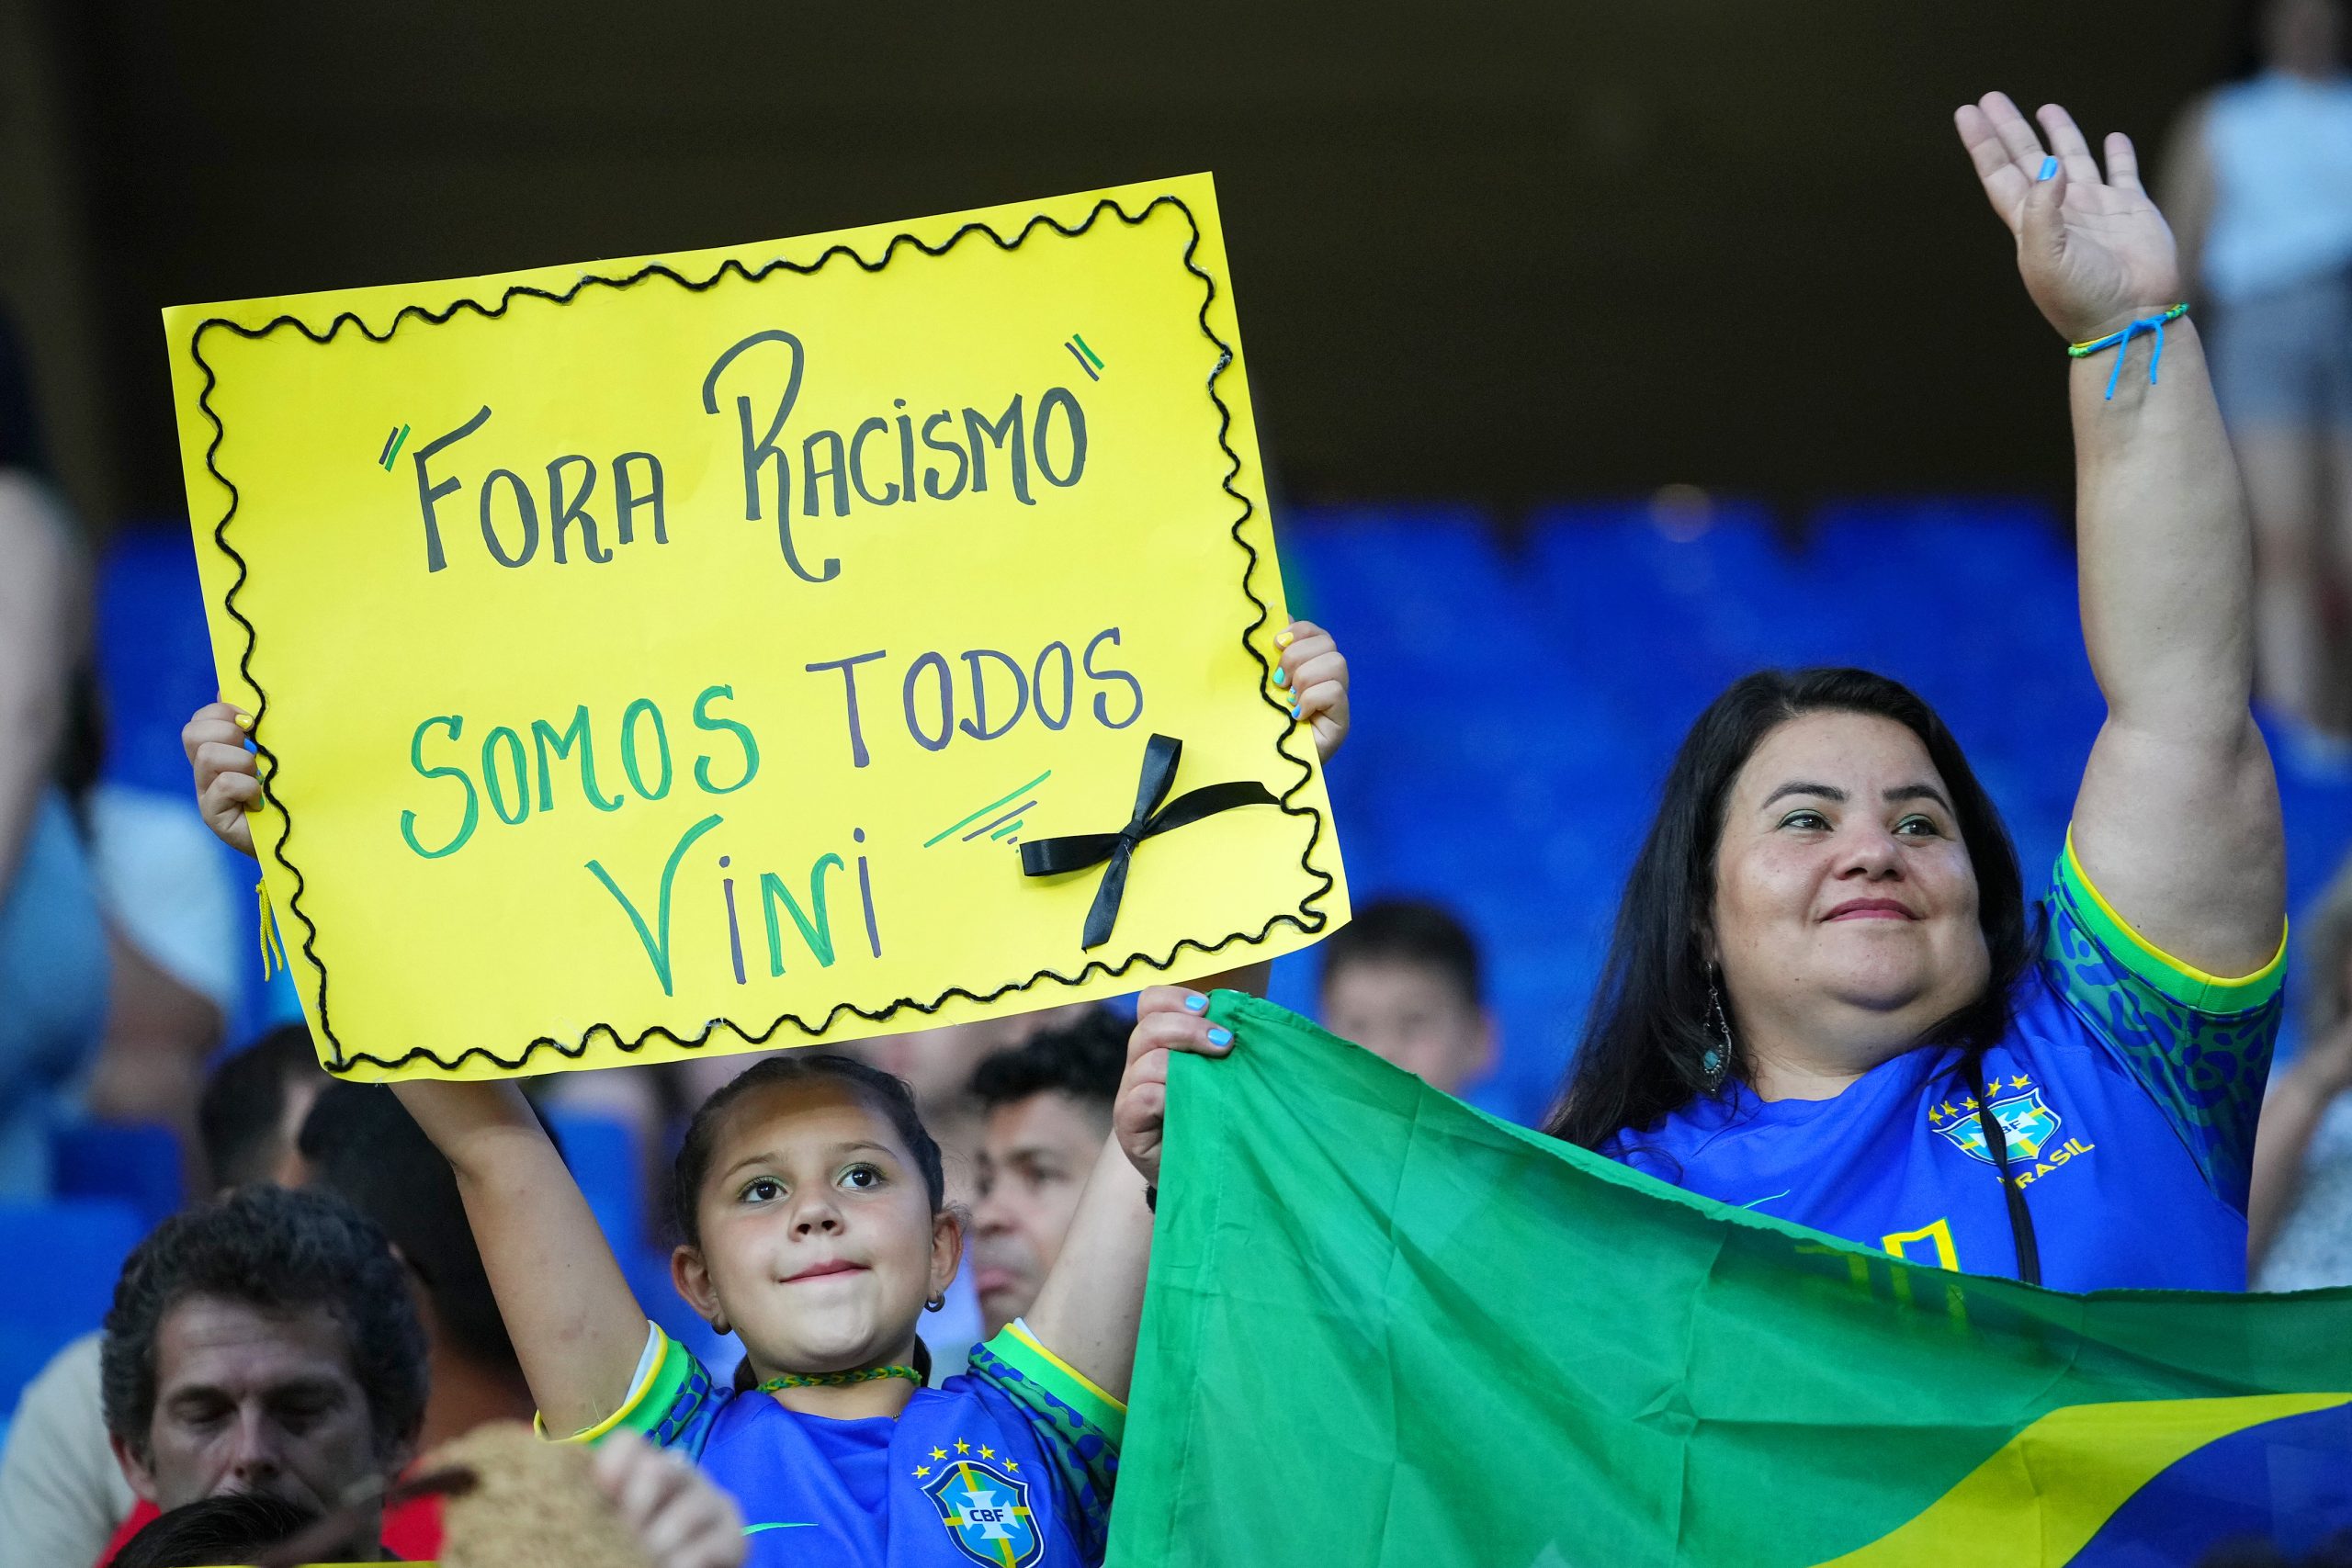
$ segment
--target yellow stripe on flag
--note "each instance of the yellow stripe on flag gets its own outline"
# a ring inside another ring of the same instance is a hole
[[[2044,1416],[2021,1431],[1929,1507],[1894,1532],[1822,1568],[1882,1568],[1929,1562],[1970,1562],[1973,1568],[2061,1568],[2083,1549],[2127,1500],[2168,1467],[2204,1446],[2260,1424],[2352,1403],[2348,1393],[2299,1393],[2226,1398],[2112,1403],[2067,1406]]]

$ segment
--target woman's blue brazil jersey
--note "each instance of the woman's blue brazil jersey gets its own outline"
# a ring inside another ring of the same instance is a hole
[[[2069,842],[2053,873],[2041,953],[2015,992],[2010,1030],[1983,1058],[1984,1087],[2033,1220],[2044,1284],[2064,1292],[2124,1287],[2236,1291],[2245,1288],[2246,1205],[2254,1135],[2278,1021],[2284,951],[2259,973],[2236,981],[2210,976],[2154,949],[2125,925],[2085,876]],[[1743,1085],[1692,1100],[1650,1129],[1621,1131],[1601,1152],[1687,1190],[1945,1269],[2016,1277],[2018,1261],[2007,1207],[1959,1050],[1923,1047],[1882,1064],[1832,1100],[1761,1101]]]
[[[752,1568],[821,1563],[830,1568],[1072,1568],[1102,1562],[1125,1407],[1050,1352],[1017,1321],[972,1353],[970,1370],[935,1389],[920,1389],[899,1418],[833,1419],[793,1413],[764,1393],[737,1393],[674,1340],[654,1328],[645,1361],[621,1411],[574,1440],[592,1441],[621,1427],[691,1457],[736,1500],[744,1517]]]

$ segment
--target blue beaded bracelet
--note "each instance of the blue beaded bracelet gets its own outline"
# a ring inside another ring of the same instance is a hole
[[[2155,339],[2150,367],[2150,384],[2155,384],[2163,348],[2165,324],[2188,313],[2190,305],[2183,300],[2156,314],[2131,321],[2120,331],[2095,340],[2070,344],[2066,351],[2070,357],[2078,359],[2113,346],[2119,350],[2117,362],[2106,390],[2106,398],[2111,400],[2119,382],[2123,358],[2122,350],[2134,335],[2151,332]]]

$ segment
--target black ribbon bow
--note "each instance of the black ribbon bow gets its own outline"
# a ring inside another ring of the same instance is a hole
[[[1090,951],[1108,942],[1121,904],[1132,857],[1141,840],[1229,809],[1249,805],[1279,805],[1279,799],[1258,781],[1239,781],[1198,787],[1162,806],[1177,772],[1182,742],[1156,733],[1148,741],[1134,813],[1126,828],[1116,833],[1077,834],[1024,842],[1019,847],[1023,873],[1031,876],[1062,874],[1108,862],[1084,928],[1082,947]]]

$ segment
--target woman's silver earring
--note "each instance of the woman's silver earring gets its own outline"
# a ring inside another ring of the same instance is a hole
[[[1720,1089],[1727,1074],[1733,1042],[1715,973],[1711,969],[1709,979],[1713,1040],[1702,1059],[1703,1085],[1709,1093]]]
[[[945,1298],[944,1292],[933,1295],[926,1303],[926,1311],[936,1313],[944,1309],[945,1303]]]

